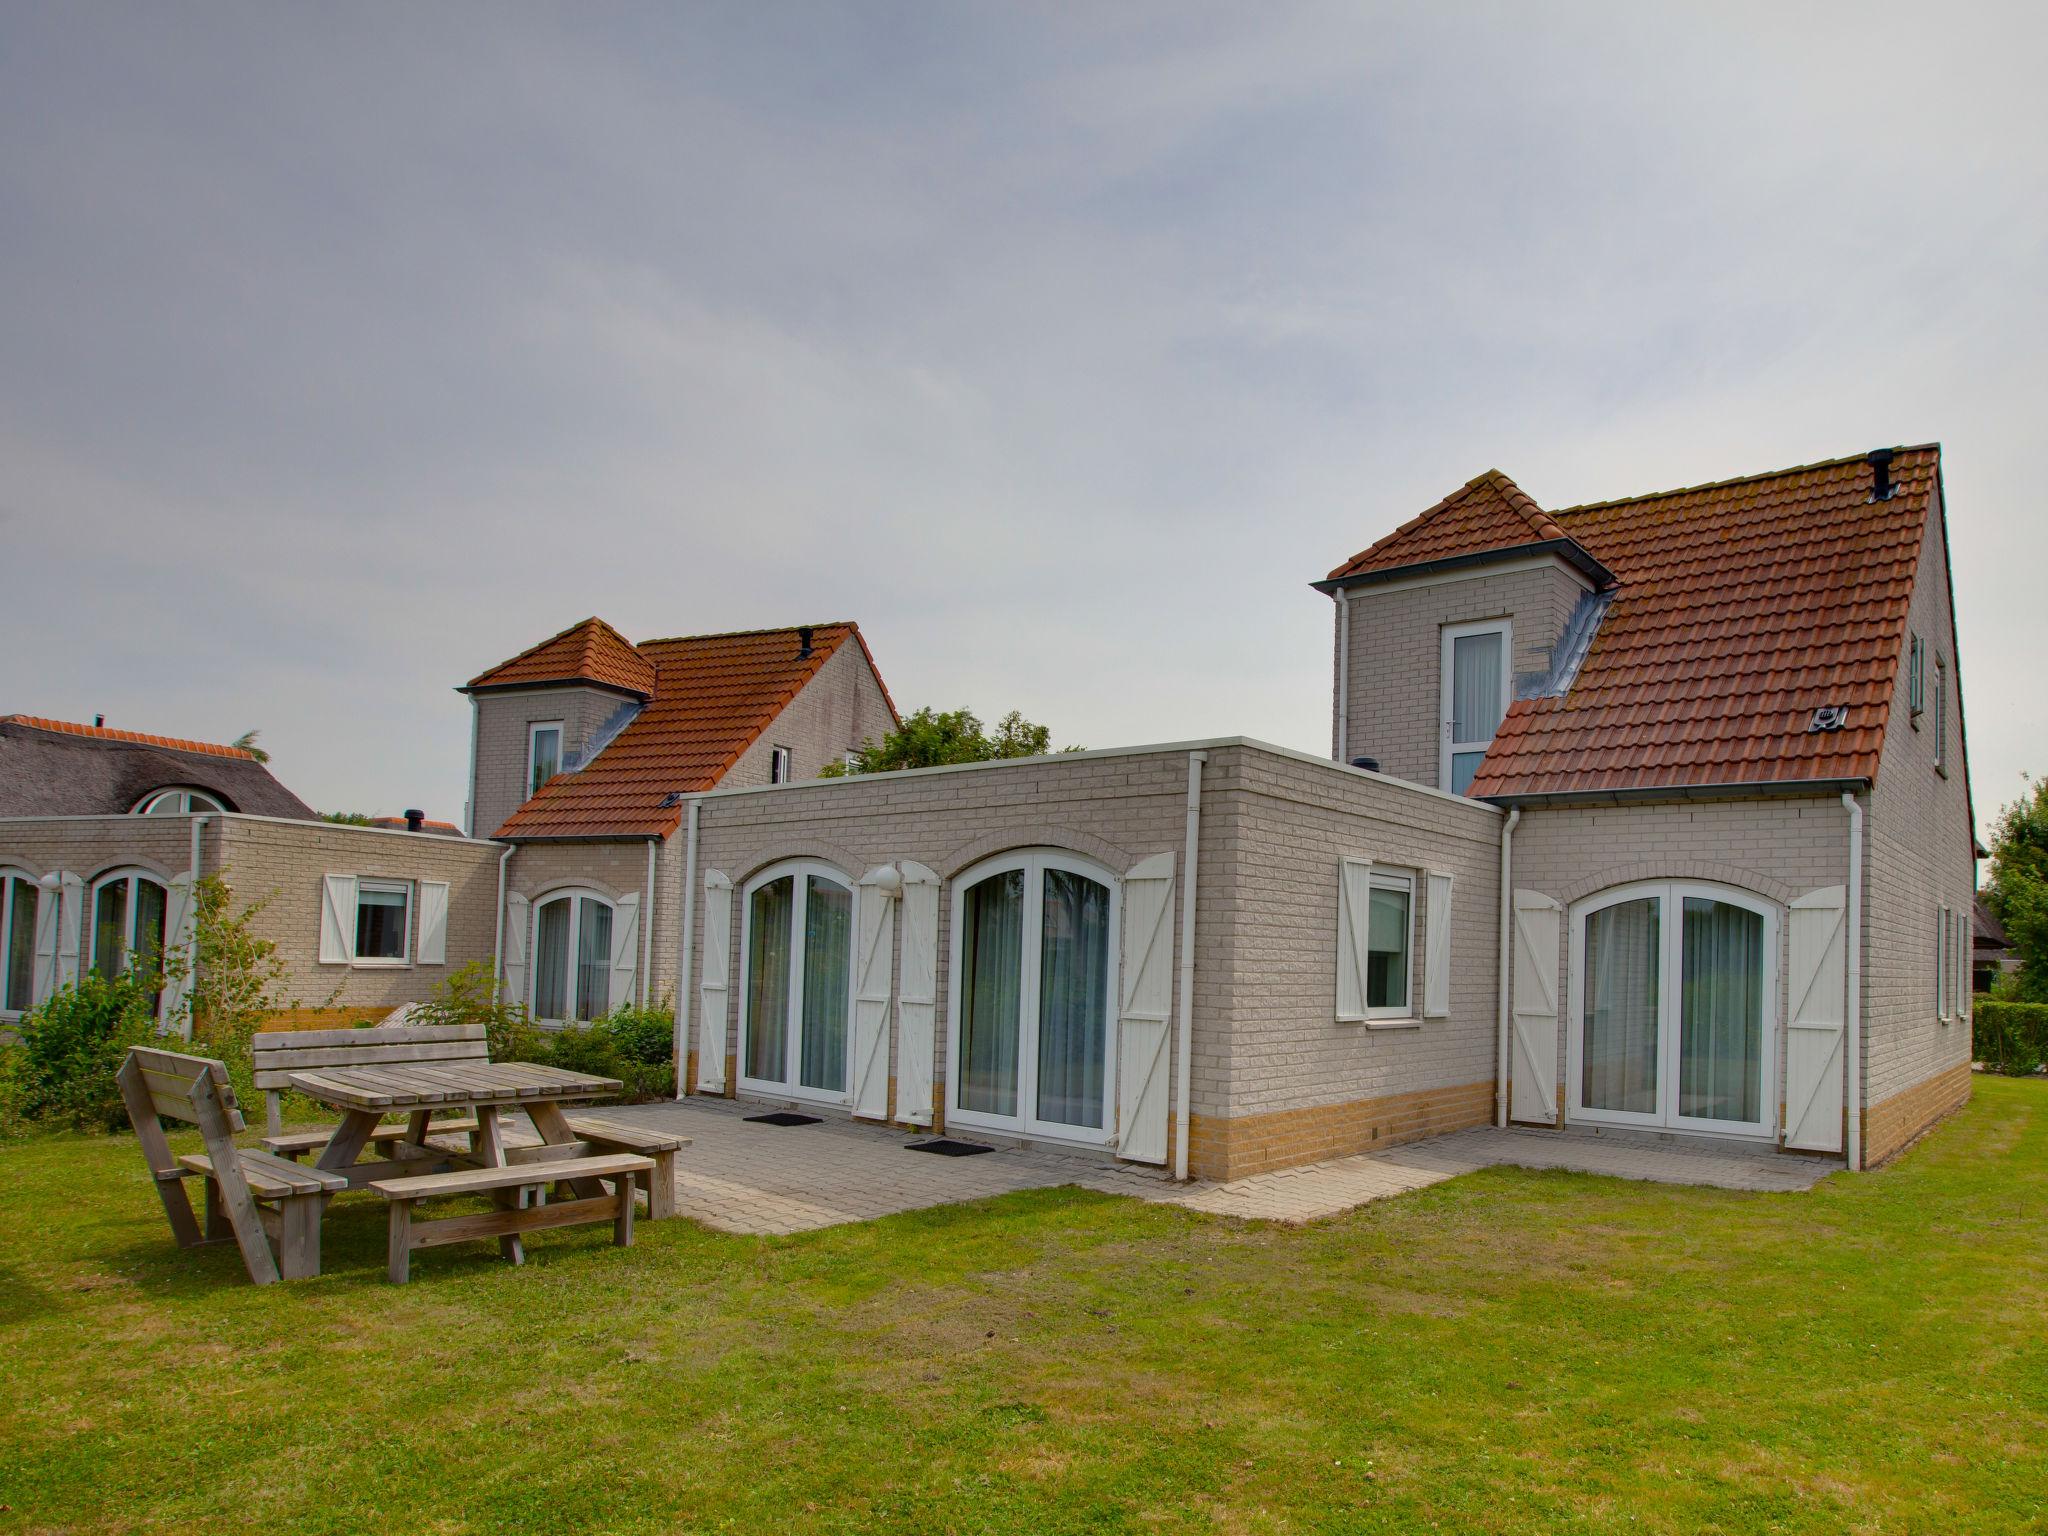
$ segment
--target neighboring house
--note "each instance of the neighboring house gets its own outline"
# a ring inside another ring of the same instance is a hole
[[[815,779],[826,766],[894,728],[898,717],[856,624],[836,623],[634,642],[592,617],[486,671],[462,687],[474,705],[470,827],[506,844],[500,965],[506,991],[546,1024],[589,1019],[637,999],[657,1001],[674,993],[685,859],[678,841],[688,798],[716,787],[780,784]]]
[[[0,1021],[10,1021],[87,968],[115,975],[141,956],[190,946],[192,884],[200,875],[219,874],[244,904],[261,903],[251,930],[276,944],[294,1001],[316,1007],[379,1008],[422,999],[451,968],[493,955],[496,847],[460,838],[326,823],[244,749],[12,714],[0,719]],[[176,1019],[182,999],[169,990],[157,998],[160,1018]]]
[[[1980,894],[1973,902],[1973,986],[1976,993],[1988,993],[1999,976],[2018,971],[2019,963],[2006,932]]]
[[[561,777],[498,829],[564,882],[577,862],[532,840],[600,831],[619,840],[608,890],[636,890],[632,837],[662,855],[655,975],[681,975],[677,1022],[691,1091],[825,1107],[879,1120],[1103,1151],[1227,1178],[1488,1122],[1708,1137],[1879,1162],[1967,1096],[1973,839],[1938,448],[1926,445],[1549,513],[1497,472],[1479,477],[1316,582],[1335,602],[1334,763],[1238,738],[779,785],[764,774],[650,804],[651,774],[627,797]],[[589,701],[549,713],[568,737],[652,687],[605,638],[587,637]],[[542,717],[525,706],[480,739],[499,778]],[[555,927],[544,963],[559,977],[573,909]],[[506,791],[479,774],[478,804],[502,808]],[[507,973],[529,967],[508,936]]]

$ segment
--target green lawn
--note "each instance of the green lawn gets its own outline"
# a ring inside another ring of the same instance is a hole
[[[230,1248],[178,1253],[129,1139],[50,1137],[0,1146],[0,1530],[301,1532],[976,1531],[2014,1531],[2048,1523],[2048,1083],[1980,1079],[1972,1106],[1891,1169],[1798,1195],[1748,1195],[1503,1169],[1464,1178],[1303,1230],[1246,1225],[1074,1191],[1039,1192],[788,1239],[729,1238],[679,1222],[642,1226],[635,1249],[613,1250],[603,1228],[539,1236],[523,1271],[498,1264],[488,1244],[418,1254],[410,1287],[384,1284],[382,1204],[354,1196],[330,1212],[325,1278],[257,1291]]]

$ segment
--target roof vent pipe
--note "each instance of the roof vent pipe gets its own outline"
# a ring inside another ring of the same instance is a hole
[[[803,626],[798,629],[799,646],[798,659],[808,659],[813,653],[813,642],[814,630],[812,626]]]
[[[1894,449],[1879,449],[1871,452],[1866,458],[1873,471],[1873,487],[1870,500],[1881,501],[1891,499],[1895,489],[1891,477],[1891,462],[1894,456]]]
[[[422,831],[425,818],[422,810],[408,808],[403,813],[407,831],[415,833]]]
[[[106,716],[102,713],[96,713],[94,721],[95,728],[104,728]]]

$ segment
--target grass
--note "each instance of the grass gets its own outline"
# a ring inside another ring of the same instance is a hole
[[[2005,1532],[2048,1523],[2048,1083],[1983,1079],[1970,1107],[1891,1169],[1795,1195],[1735,1194],[1502,1168],[1299,1230],[1241,1224],[1077,1191],[1042,1191],[781,1240],[725,1237],[681,1221],[643,1226],[634,1250],[611,1250],[603,1228],[539,1236],[517,1272],[479,1245],[417,1254],[410,1287],[383,1284],[381,1204],[354,1196],[330,1212],[326,1277],[261,1291],[242,1283],[233,1249],[175,1250],[130,1139],[51,1136],[0,1146],[0,1530],[863,1532],[1342,1531]]]

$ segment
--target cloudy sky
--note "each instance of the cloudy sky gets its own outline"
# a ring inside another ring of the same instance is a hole
[[[637,637],[854,617],[902,703],[1022,710],[1087,746],[1237,732],[1327,750],[1329,605],[1304,584],[1466,478],[1497,465],[1551,507],[1931,439],[1943,441],[1979,820],[2048,764],[2048,524],[2039,497],[2048,341],[2048,9],[1952,6],[776,5],[605,7],[28,5],[0,11],[0,707],[221,740],[258,726],[283,778],[321,808],[461,815],[469,713],[454,684],[591,612]]]

